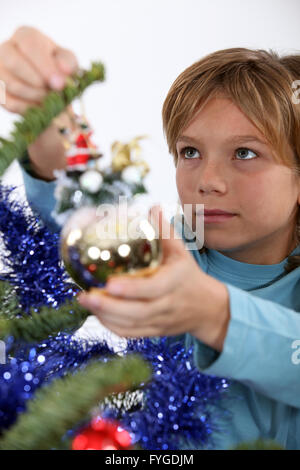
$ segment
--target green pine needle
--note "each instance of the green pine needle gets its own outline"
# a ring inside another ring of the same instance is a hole
[[[20,414],[16,424],[9,429],[0,440],[0,450],[40,450],[62,448],[62,438],[68,430],[72,429],[85,420],[92,409],[109,394],[134,389],[150,379],[151,373],[149,365],[143,360],[135,355],[131,355],[124,358],[117,358],[110,360],[105,364],[93,361],[82,370],[77,371],[74,375],[69,375],[55,380],[47,386],[40,389],[36,392],[34,399],[28,401],[27,412]]]
[[[235,447],[233,450],[285,450],[284,447],[283,447],[276,442],[272,440],[266,440],[258,439],[257,441],[251,442],[242,443]]]
[[[93,62],[90,70],[84,71],[80,71],[71,78],[69,78],[68,83],[62,91],[51,91],[45,98],[40,106],[28,108],[21,120],[14,123],[14,127],[9,139],[0,138],[0,176],[2,175],[15,158],[21,158],[24,154],[28,146],[35,141],[38,136],[50,125],[52,120],[62,112],[75,98],[80,96],[87,87],[96,81],[103,81],[105,78],[105,69],[103,64],[99,62]]]
[[[0,321],[6,321],[19,315],[21,315],[20,307],[19,306],[19,301],[14,289],[9,283],[4,281],[0,281]]]
[[[38,342],[45,339],[50,335],[54,335],[61,331],[71,331],[79,328],[90,314],[90,312],[79,305],[76,299],[66,302],[62,305],[57,310],[51,307],[42,307],[39,313],[35,313],[32,309],[31,316],[23,316],[19,318],[4,318],[4,316],[0,316],[0,339],[4,339],[9,336],[13,336],[17,340],[21,340],[30,343]]]

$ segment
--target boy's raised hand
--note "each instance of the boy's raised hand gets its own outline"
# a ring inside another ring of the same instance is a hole
[[[174,230],[163,217],[159,207],[155,206],[151,212],[151,219],[159,229],[160,234],[171,233],[171,237],[167,239],[161,238],[163,253],[163,260],[159,268],[152,276],[144,277],[136,277],[124,276],[112,277],[108,282],[104,291],[100,289],[93,289],[78,296],[79,303],[97,316],[103,325],[118,335],[124,337],[136,337],[176,335],[188,332],[221,352],[226,334],[229,318],[229,295],[225,285],[202,271],[192,256],[186,249],[182,240],[174,237]]]
[[[77,60],[73,52],[58,45],[54,41],[39,30],[29,26],[22,26],[16,30],[12,37],[0,45],[0,80],[4,83],[5,99],[2,105],[6,110],[23,116],[28,107],[39,105],[47,93],[51,90],[59,91],[64,87],[67,77],[78,69]],[[54,179],[54,170],[65,168],[65,153],[62,139],[55,125],[51,124],[28,148],[28,152],[31,163],[31,169],[37,178],[49,181]],[[67,113],[63,112],[59,117],[60,123],[67,127],[72,128],[72,121]],[[71,105],[68,113],[72,113]]]
[[[0,44],[0,79],[4,82],[6,90],[6,102],[1,105],[9,111],[20,114],[23,114],[27,107],[39,104],[50,89],[59,90],[64,87],[66,77],[75,71],[78,67],[77,60],[72,51],[63,48],[59,46],[50,38],[37,29],[27,26],[22,26],[17,29],[10,39]]]

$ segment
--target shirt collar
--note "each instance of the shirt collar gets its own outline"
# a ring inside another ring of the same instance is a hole
[[[213,266],[214,270],[218,270],[220,272],[230,274],[234,277],[243,277],[254,280],[258,279],[269,280],[284,272],[284,267],[287,261],[288,257],[287,257],[279,263],[270,265],[251,264],[238,261],[231,258],[213,249],[206,249],[207,263]],[[174,224],[175,228],[186,243],[186,239],[184,235],[183,224],[183,215],[177,215],[172,218],[171,224]],[[299,254],[300,256],[300,243],[288,256]],[[198,250],[193,250],[195,257],[199,262],[200,255]],[[185,229],[189,233],[189,228],[186,223]]]
[[[222,271],[236,276],[256,278],[263,279],[267,280],[273,278],[278,275],[284,271],[284,267],[287,261],[288,257],[287,257],[282,261],[280,263],[268,265],[252,264],[238,261],[231,258],[227,256],[222,254],[216,250],[212,249],[207,249],[207,257],[208,263],[213,265],[217,269]],[[298,245],[290,254],[289,256],[300,254],[300,245]]]

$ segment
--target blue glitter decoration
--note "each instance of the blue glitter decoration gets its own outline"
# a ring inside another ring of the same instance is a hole
[[[219,419],[226,417],[226,411],[222,409],[222,398],[229,385],[228,380],[200,373],[192,364],[192,348],[186,351],[182,342],[170,343],[170,339],[164,337],[153,340],[148,339],[130,340],[126,349],[121,354],[138,353],[153,366],[153,376],[151,382],[143,387],[143,395],[142,402],[132,410],[118,409],[110,405],[101,409],[102,416],[118,419],[123,427],[131,433],[134,442],[147,450],[172,450],[213,448],[213,432],[217,430]],[[61,378],[67,373],[71,373],[85,366],[91,358],[105,363],[116,354],[105,341],[75,339],[74,336],[61,333],[37,345],[20,345],[14,358],[10,359],[8,364],[0,366],[0,432],[10,427],[15,421],[19,413],[26,411],[26,402],[34,397],[35,391],[42,386],[47,386],[52,380]],[[11,345],[16,346],[11,338]]]
[[[12,198],[15,188],[7,187],[0,184],[0,231],[4,249],[2,260],[5,272],[0,274],[0,279],[6,281],[13,285],[20,301],[20,306],[24,312],[29,313],[31,307],[49,306],[56,308],[74,295],[79,289],[68,281],[68,276],[63,267],[59,255],[59,234],[51,232],[40,222],[39,218],[31,213],[27,205]]]
[[[8,358],[11,349],[15,352],[14,357],[10,357],[7,364],[0,365],[0,432],[8,428],[14,423],[17,418],[18,414],[25,411],[27,401],[33,398],[36,390],[42,386],[46,386],[53,380],[62,377],[67,373],[71,373],[86,365],[91,358],[99,358],[102,362],[106,362],[109,357],[113,357],[113,351],[107,346],[106,342],[80,340],[71,335],[60,333],[54,337],[50,337],[44,342],[34,345],[19,344],[16,352],[16,344],[12,338],[8,338],[6,345],[7,353]]]
[[[134,442],[138,442],[143,449],[150,450],[173,450],[214,448],[213,433],[219,429],[219,423],[221,419],[229,420],[229,415],[224,408],[221,400],[229,386],[228,379],[202,374],[193,364],[193,348],[186,350],[182,341],[172,341],[172,338],[162,337],[155,340],[147,338],[129,341],[125,354],[135,351],[152,364],[153,374],[151,382],[144,387],[144,403],[141,409],[131,412],[124,411],[121,416],[112,406],[103,411],[106,417],[119,418],[122,424],[131,434]]]
[[[8,364],[2,365],[0,367],[0,433],[11,426],[15,421],[19,413],[25,412],[26,406],[26,401],[33,397],[36,390],[44,380],[46,371],[36,368],[35,364],[30,361],[26,360],[23,361],[13,357]]]

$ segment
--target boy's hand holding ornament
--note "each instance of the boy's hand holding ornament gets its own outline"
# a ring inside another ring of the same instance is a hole
[[[175,234],[173,227],[164,219],[160,208],[156,206],[151,209],[150,218],[159,231],[163,257],[161,262],[156,271],[149,276],[144,277],[118,276],[111,276],[104,289],[93,289],[79,295],[79,302],[97,316],[103,325],[118,335],[125,337],[137,337],[175,335],[188,332],[218,351],[222,350],[230,317],[229,310],[229,295],[225,284],[208,275],[201,270],[182,242]],[[161,234],[171,233],[169,238],[162,238]]]

